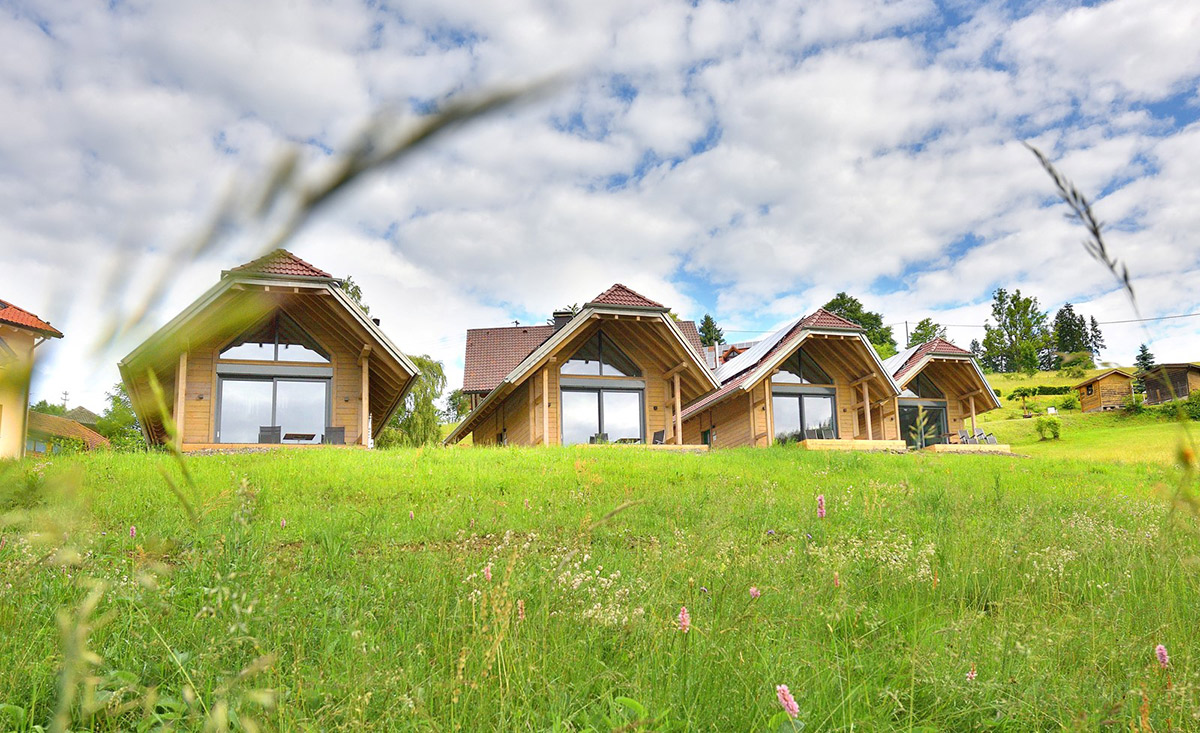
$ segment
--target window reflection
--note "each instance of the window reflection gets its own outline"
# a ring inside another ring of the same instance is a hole
[[[231,360],[278,361],[309,363],[330,363],[329,356],[312,337],[307,334],[293,319],[281,312],[275,312],[272,316],[243,333],[220,352],[220,359]]]

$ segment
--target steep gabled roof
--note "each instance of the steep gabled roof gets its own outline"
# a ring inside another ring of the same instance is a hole
[[[665,308],[662,304],[651,300],[618,282],[589,302],[608,305],[656,308]]]
[[[76,439],[82,441],[89,450],[110,445],[108,439],[79,423],[67,418],[30,411],[28,422],[28,432],[45,435]]]
[[[1078,389],[1086,386],[1109,376],[1116,374],[1132,380],[1135,376],[1124,369],[1116,368],[1112,368],[1091,377],[1080,383],[1073,386],[1073,389]]]
[[[101,418],[99,415],[82,406],[78,406],[66,412],[64,416],[65,417],[86,426],[91,425],[96,425]]]
[[[320,279],[335,279],[332,275],[310,264],[284,249],[277,249],[257,259],[231,269],[227,273],[237,273],[241,275],[263,275],[289,277],[298,277]]]
[[[61,338],[63,334],[47,322],[30,312],[8,302],[0,300],[0,323],[36,332],[46,337]]]
[[[859,331],[865,330],[860,325],[823,308],[818,308],[815,312],[800,320],[800,326],[807,328],[836,329],[843,329]]]
[[[464,362],[464,376],[463,391],[468,392],[489,392],[497,385],[530,353],[555,333],[555,326],[551,325],[468,329]]]
[[[885,365],[898,383],[902,383],[906,375],[914,369],[925,356],[938,355],[973,358],[972,353],[959,347],[944,339],[938,337],[908,349],[886,360]]]
[[[689,344],[703,360],[704,354],[704,349],[698,329],[694,321],[677,320],[676,323],[685,337]]]

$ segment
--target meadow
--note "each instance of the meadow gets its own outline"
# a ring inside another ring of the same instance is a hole
[[[1164,464],[1122,464],[997,456],[822,454],[791,447],[680,455],[631,447],[601,446],[554,449],[303,450],[190,457],[191,487],[168,454],[98,454],[4,466],[0,578],[0,730],[32,730],[58,719],[70,730],[246,729],[251,730],[795,730],[776,697],[776,685],[789,685],[805,730],[1200,730],[1200,670],[1194,631],[1200,624],[1200,541],[1195,516],[1172,506],[1178,471]],[[1169,649],[1168,667],[1159,666],[1154,649]],[[690,628],[680,629],[680,607],[688,608]]]

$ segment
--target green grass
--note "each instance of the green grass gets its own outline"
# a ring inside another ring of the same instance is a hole
[[[805,730],[1093,730],[1110,720],[1123,730],[1137,717],[1144,690],[1154,730],[1195,729],[1200,702],[1198,534],[1194,517],[1171,512],[1163,495],[1178,479],[1170,467],[985,456],[821,454],[788,447],[684,455],[608,446],[553,449],[312,450],[191,458],[196,486],[181,491],[200,519],[194,524],[159,474],[180,477],[167,456],[103,454],[11,467],[4,475],[0,567],[0,678],[0,728],[47,724],[57,702],[56,677],[65,659],[96,691],[94,711],[83,695],[72,710],[73,728],[126,730],[155,719],[190,730],[222,717],[281,730],[548,730],[613,729],[635,720],[664,718],[679,730],[762,731],[779,711],[774,686],[787,683],[799,702]],[[97,656],[63,647],[54,614],[81,606],[90,577],[106,582],[90,632],[72,615],[64,628]],[[1171,650],[1170,684],[1152,655],[1159,642]],[[675,617],[686,604],[693,629],[681,634]],[[816,495],[826,496],[828,517],[816,518]]]
[[[1113,412],[1084,414],[1075,411],[1058,413],[1062,424],[1060,440],[1041,440],[1035,429],[1035,418],[1009,420],[988,423],[986,429],[994,433],[999,442],[1012,444],[1014,452],[1042,457],[1082,459],[1092,461],[1113,461],[1126,463],[1155,462],[1170,465],[1176,463],[1180,441],[1180,427],[1177,422],[1165,418],[1148,416],[1129,417]]]
[[[1014,389],[1021,387],[1035,387],[1041,385],[1058,387],[1065,386],[1073,386],[1093,376],[1109,370],[1114,367],[1106,367],[1085,371],[1085,377],[1074,377],[1062,376],[1058,371],[1040,371],[1030,376],[1019,373],[993,373],[984,375],[992,387],[1003,392],[1002,399]],[[1136,370],[1131,367],[1119,367],[1131,372]]]

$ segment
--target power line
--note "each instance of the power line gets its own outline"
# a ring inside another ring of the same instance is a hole
[[[1200,312],[1177,314],[1147,318],[1104,321],[1097,321],[1097,325],[1112,325],[1147,322],[1194,317],[1200,316]],[[968,328],[984,328],[984,324],[937,324],[945,327]],[[903,321],[886,325],[890,326],[895,326],[904,325]]]

